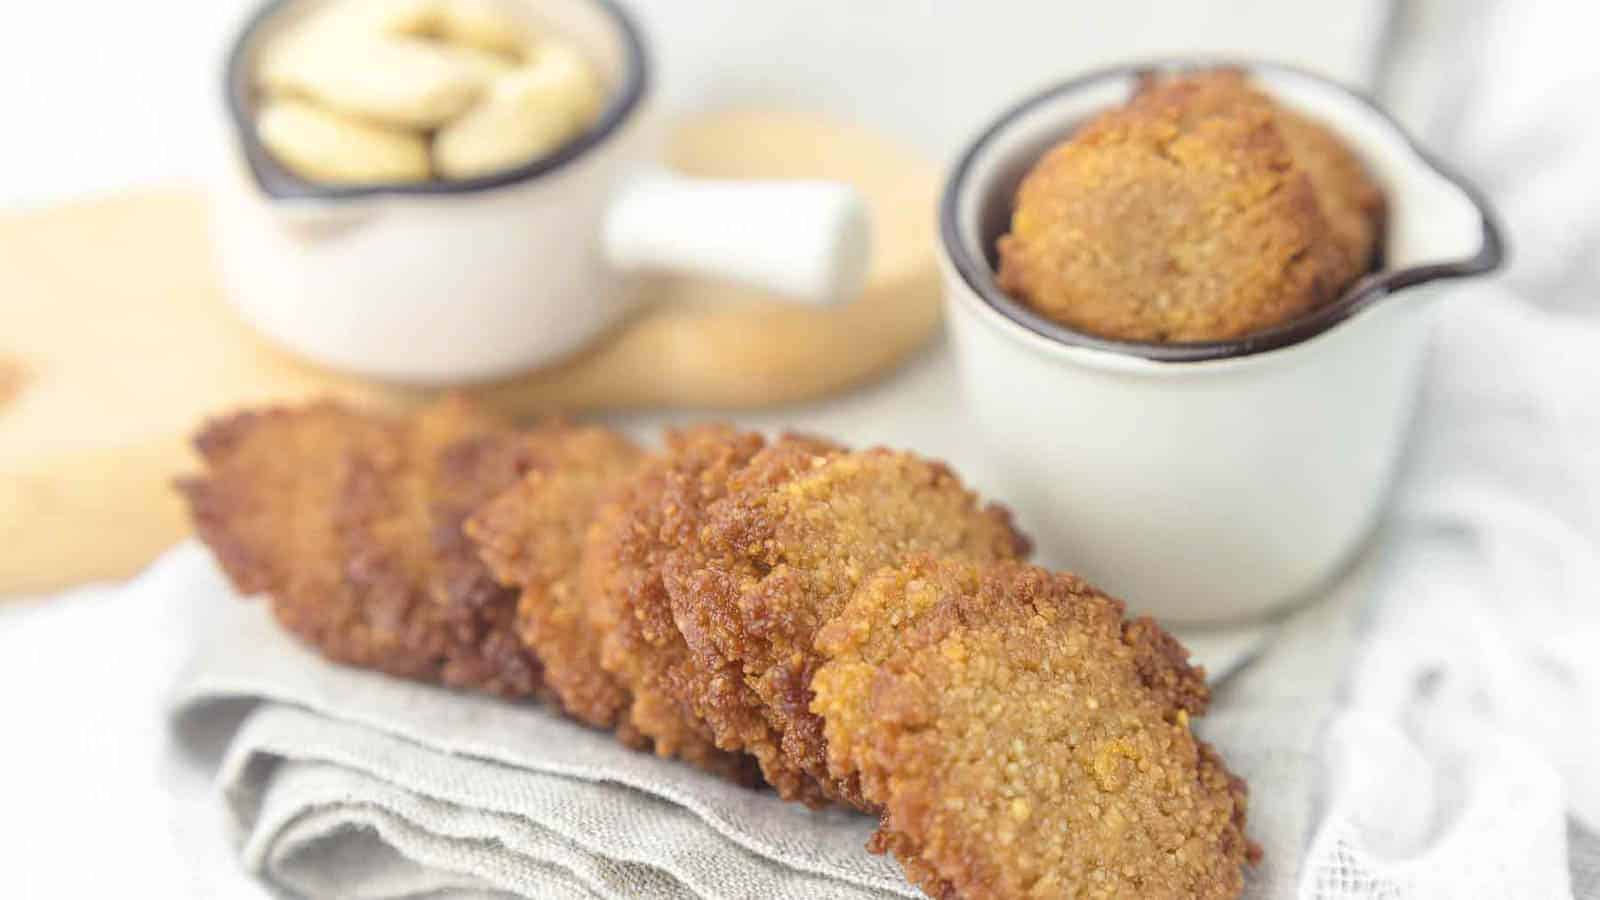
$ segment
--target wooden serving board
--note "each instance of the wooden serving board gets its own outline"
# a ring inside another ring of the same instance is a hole
[[[264,343],[234,318],[217,288],[210,258],[204,199],[193,187],[173,187],[0,217],[0,597],[132,574],[187,531],[169,481],[194,465],[186,439],[204,418],[239,406],[329,396],[396,410],[423,401],[428,392],[378,384],[311,367]],[[732,286],[663,278],[649,285],[650,305],[600,345],[560,367],[473,389],[488,405],[520,417],[545,411],[657,407],[750,408],[813,398],[871,379],[894,367],[930,337],[938,323],[938,277],[933,244],[937,171],[931,163],[874,135],[806,115],[721,112],[689,121],[670,142],[669,160],[689,173],[733,177],[825,177],[853,182],[865,193],[874,216],[874,261],[865,294],[852,304],[825,310],[794,307]]]

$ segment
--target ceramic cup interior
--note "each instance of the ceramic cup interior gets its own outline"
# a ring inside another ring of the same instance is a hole
[[[262,48],[331,0],[273,0],[262,6],[243,28],[228,54],[224,78],[225,103],[250,170],[263,193],[276,199],[331,201],[387,195],[442,195],[474,193],[529,181],[560,169],[612,137],[638,109],[650,86],[651,68],[641,30],[629,14],[611,0],[527,0],[506,6],[522,14],[535,33],[559,34],[585,54],[595,66],[610,95],[606,107],[588,131],[549,154],[504,171],[467,179],[396,184],[348,185],[318,184],[299,177],[276,162],[263,146],[256,131],[257,93],[251,80]]]
[[[1188,59],[1121,66],[1088,74],[1043,91],[1004,112],[974,140],[952,169],[941,204],[941,237],[947,257],[961,277],[995,314],[1059,344],[1144,360],[1174,363],[1232,359],[1277,350],[1314,338],[1401,289],[1431,281],[1484,274],[1501,266],[1505,248],[1492,212],[1477,190],[1418,147],[1394,120],[1357,92],[1324,78],[1286,66],[1251,62]],[[1342,135],[1392,199],[1404,189],[1405,204],[1392,204],[1379,267],[1334,301],[1301,318],[1269,330],[1229,341],[1164,343],[1115,340],[1079,332],[1041,316],[997,287],[996,241],[1009,230],[1013,198],[1023,176],[1046,151],[1094,113],[1126,101],[1148,74],[1220,67],[1242,67],[1277,100],[1329,126]]]

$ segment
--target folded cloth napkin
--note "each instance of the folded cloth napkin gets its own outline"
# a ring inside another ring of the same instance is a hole
[[[406,897],[451,888],[498,890],[527,896],[851,898],[916,895],[892,862],[862,850],[874,823],[866,817],[841,811],[812,812],[657,757],[627,750],[608,735],[570,722],[544,708],[404,681],[327,663],[275,627],[263,605],[239,603],[196,547],[196,559],[180,573],[194,602],[215,606],[203,647],[181,680],[176,703],[178,733],[193,753],[218,760],[219,783],[247,868],[290,890],[315,896]]]
[[[1325,900],[1352,897],[1600,897],[1600,583],[1600,316],[1600,218],[1582,185],[1592,184],[1600,127],[1593,116],[1571,115],[1600,89],[1600,63],[1564,0],[1404,0],[1395,11],[1380,84],[1383,101],[1429,145],[1459,165],[1494,197],[1514,246],[1512,265],[1501,281],[1516,297],[1493,286],[1448,302],[1413,447],[1392,517],[1394,566],[1375,596],[1324,751],[1321,823],[1307,854],[1300,896]]]
[[[1305,861],[1301,895],[1322,900],[1361,897],[1551,897],[1600,895],[1600,646],[1600,358],[1600,323],[1541,312],[1491,286],[1448,299],[1450,315],[1441,325],[1421,415],[1393,509],[1386,570],[1380,578],[1327,740],[1323,817]]]
[[[404,897],[460,891],[503,892],[520,896],[843,898],[918,896],[892,860],[868,854],[863,847],[875,824],[869,817],[839,810],[815,812],[701,773],[687,766],[627,750],[608,735],[575,724],[534,703],[515,703],[391,678],[326,662],[277,628],[263,604],[239,602],[203,550],[191,543],[155,567],[142,589],[164,591],[190,608],[202,641],[180,679],[173,705],[175,730],[193,763],[215,768],[225,811],[245,868],[279,887],[309,896]],[[1197,642],[1220,654],[1236,652],[1220,635],[1201,635]],[[1308,742],[1285,773],[1302,778],[1310,758]],[[1277,767],[1250,736],[1248,756]],[[1300,724],[1300,739],[1309,742],[1309,722]],[[1304,826],[1302,810],[1289,817]]]

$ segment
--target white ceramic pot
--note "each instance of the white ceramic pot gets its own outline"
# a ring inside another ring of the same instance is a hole
[[[497,377],[552,363],[578,350],[615,323],[632,301],[632,275],[646,269],[689,271],[753,284],[805,304],[839,303],[859,293],[870,257],[869,224],[863,201],[850,186],[829,182],[721,181],[680,177],[650,164],[656,142],[648,105],[650,69],[641,34],[628,16],[608,0],[525,0],[520,4],[538,29],[571,40],[596,63],[612,96],[592,130],[551,155],[506,172],[464,181],[346,187],[311,184],[290,174],[265,152],[256,136],[251,76],[260,47],[321,4],[315,0],[283,0],[269,4],[244,28],[228,60],[227,93],[233,149],[211,189],[213,238],[225,293],[245,321],[285,347],[323,365],[380,378],[424,384],[444,384]]]
[[[1384,267],[1311,316],[1273,331],[1226,343],[1158,345],[1096,339],[1048,321],[999,291],[995,283],[993,244],[1008,227],[1011,198],[1022,175],[1041,154],[1093,111],[1125,100],[1145,71],[1216,63],[1188,62],[1106,70],[1048,90],[1008,111],[974,141],[952,170],[942,202],[941,231],[948,314],[968,412],[983,433],[1001,487],[1037,540],[1043,561],[1077,571],[1143,611],[1183,623],[1249,618],[1308,593],[1354,553],[1377,519],[1412,414],[1430,315],[1452,280],[1498,268],[1503,254],[1491,213],[1474,190],[1427,158],[1387,116],[1350,90],[1310,74],[1277,66],[1244,64],[1254,78],[1282,101],[1330,125],[1347,139],[1388,194],[1389,218]]]

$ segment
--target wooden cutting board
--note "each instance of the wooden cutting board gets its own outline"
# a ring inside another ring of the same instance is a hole
[[[262,342],[233,317],[218,290],[209,254],[204,198],[194,187],[176,187],[114,196],[43,211],[0,215],[0,596],[40,592],[71,584],[130,575],[186,532],[183,512],[169,486],[172,477],[194,466],[186,438],[204,418],[243,405],[334,396],[377,407],[400,409],[427,399],[427,392],[377,384],[311,367]],[[523,418],[543,411],[658,407],[751,408],[817,397],[882,375],[923,344],[938,327],[938,276],[934,253],[935,165],[874,135],[810,115],[722,112],[686,122],[670,143],[669,160],[688,173],[730,177],[823,177],[849,181],[863,190],[874,217],[874,259],[865,294],[853,303],[826,311],[790,306],[733,286],[665,278],[650,284],[651,305],[602,344],[560,367],[473,389],[490,406]]]

